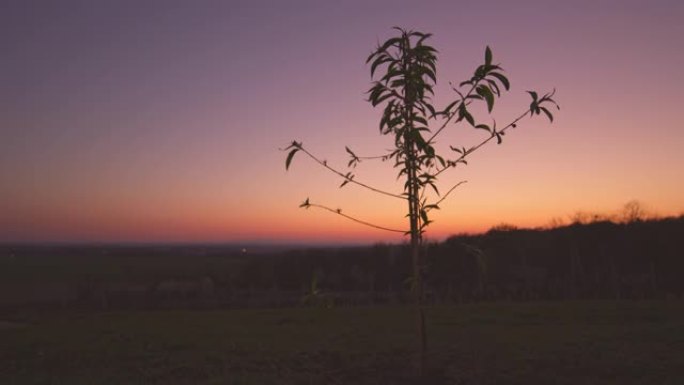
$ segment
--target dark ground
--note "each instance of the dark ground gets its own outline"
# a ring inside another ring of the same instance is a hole
[[[126,311],[95,313],[21,311],[3,314],[0,324],[0,384],[411,384],[414,337],[411,307],[353,307],[348,308],[304,308],[225,310]],[[429,354],[430,368],[428,383],[441,384],[684,384],[684,303],[680,301],[578,301],[570,302],[496,303],[428,307]]]

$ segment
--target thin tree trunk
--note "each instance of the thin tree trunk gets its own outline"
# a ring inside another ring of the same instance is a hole
[[[415,288],[416,326],[418,331],[419,345],[418,372],[421,377],[424,374],[426,365],[426,359],[427,341],[424,310],[424,298],[422,272],[422,268],[420,252],[420,240],[412,241],[412,251],[414,262],[414,273],[416,281],[415,283],[416,287]]]
[[[409,204],[411,239],[411,248],[413,267],[413,282],[415,314],[419,348],[417,360],[417,368],[419,376],[423,376],[425,371],[426,363],[427,340],[426,333],[424,309],[423,270],[420,250],[421,246],[421,237],[419,225],[418,186],[416,173],[415,160],[411,159],[409,173]]]
[[[416,146],[413,132],[416,128],[414,118],[414,102],[417,96],[415,88],[406,83],[403,91],[404,101],[404,120],[409,129],[404,134],[404,143],[405,149],[408,189],[408,196],[412,259],[413,265],[413,288],[416,323],[418,342],[417,373],[420,378],[425,374],[427,345],[425,319],[423,305],[424,300],[423,285],[423,271],[420,251],[421,245],[421,237],[419,203],[419,182],[417,173],[419,168],[418,160],[416,156]],[[403,52],[405,56],[402,64],[404,72],[408,72],[410,59],[406,50],[410,45],[407,40]]]

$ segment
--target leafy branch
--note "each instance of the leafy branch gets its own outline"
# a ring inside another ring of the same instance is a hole
[[[492,134],[478,144],[467,149],[464,147],[459,149],[455,147],[451,146],[451,150],[460,154],[456,159],[448,160],[443,168],[437,170],[434,175],[435,177],[450,168],[455,167],[460,163],[467,164],[465,158],[495,138],[497,139],[497,144],[502,144],[502,137],[509,128],[516,128],[518,122],[527,116],[533,117],[535,115],[539,115],[543,112],[553,123],[553,116],[546,105],[553,105],[559,110],[561,109],[553,98],[555,90],[551,92],[543,95],[542,98],[538,98],[538,94],[533,91],[527,91],[533,98],[530,108],[516,118],[501,129],[497,131],[495,122],[491,130],[488,126],[482,125],[477,125],[476,128],[485,128]]]
[[[320,159],[304,148],[302,142],[293,141],[289,146],[281,151],[289,151],[286,160],[286,171],[289,167],[295,154],[299,151],[301,151],[307,155],[316,162],[330,171],[343,178],[344,180],[340,187],[342,187],[349,183],[355,184],[380,194],[404,200],[408,199],[405,196],[388,192],[358,181],[354,179],[355,175],[350,172],[343,173],[328,165],[327,161]]]
[[[491,113],[493,109],[495,97],[501,97],[501,92],[499,83],[504,87],[507,92],[510,88],[510,83],[507,77],[501,73],[504,69],[499,65],[492,64],[493,57],[491,49],[488,45],[485,50],[485,63],[477,67],[471,79],[460,83],[458,88],[469,85],[470,89],[464,94],[456,87],[452,86],[452,90],[458,94],[461,98],[452,102],[442,111],[435,114],[435,116],[442,115],[446,116],[444,123],[437,129],[427,141],[429,143],[433,143],[434,139],[444,130],[453,117],[458,115],[457,123],[465,119],[473,126],[476,126],[474,119],[467,109],[473,100],[485,100],[487,105],[488,112]],[[472,94],[474,90],[477,94]]]

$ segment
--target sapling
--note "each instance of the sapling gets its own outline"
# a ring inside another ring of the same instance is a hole
[[[425,263],[425,257],[421,252],[424,232],[432,222],[430,215],[464,181],[460,181],[441,194],[437,182],[442,173],[467,163],[467,157],[487,143],[495,141],[500,145],[508,129],[515,127],[524,118],[543,114],[553,122],[551,107],[559,108],[553,97],[555,91],[543,94],[527,90],[532,100],[530,105],[506,125],[498,128],[494,119],[489,123],[476,118],[471,111],[475,103],[484,103],[489,114],[493,111],[495,102],[503,92],[510,90],[510,84],[500,65],[494,63],[491,49],[487,45],[484,56],[484,63],[478,66],[470,78],[456,85],[450,85],[455,97],[442,108],[435,107],[432,100],[437,79],[437,50],[426,43],[431,34],[394,27],[398,34],[381,44],[367,58],[373,83],[368,93],[368,100],[373,106],[383,108],[378,131],[392,139],[392,149],[377,156],[360,156],[348,147],[344,148],[350,158],[347,165],[348,171],[341,171],[315,155],[299,141],[294,141],[283,150],[288,151],[285,163],[288,170],[296,153],[301,152],[342,179],[340,187],[355,185],[385,196],[405,201],[408,227],[404,229],[391,228],[368,222],[307,198],[299,207],[306,208],[319,208],[361,224],[382,230],[402,233],[409,237],[413,271],[410,279],[414,301],[418,340],[417,369],[422,376],[426,365],[427,342],[425,325],[423,280]],[[403,181],[403,190],[398,193],[382,190],[357,179],[354,173],[355,167],[362,162],[372,160],[391,162],[398,173],[398,180]],[[472,146],[449,145],[449,154],[439,153],[435,147],[437,139],[446,129],[456,126],[468,126],[488,133],[482,141]]]

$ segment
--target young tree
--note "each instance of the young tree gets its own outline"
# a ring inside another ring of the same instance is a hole
[[[302,152],[319,164],[343,179],[340,188],[350,183],[407,203],[408,229],[394,229],[376,225],[306,199],[300,206],[307,209],[312,207],[326,210],[362,224],[384,230],[404,233],[410,237],[413,272],[411,279],[414,298],[417,332],[419,341],[418,368],[422,375],[426,362],[426,332],[425,327],[423,281],[425,258],[420,252],[425,229],[431,222],[429,212],[438,209],[441,202],[464,181],[458,183],[441,195],[436,182],[441,174],[460,165],[466,165],[468,156],[492,140],[500,144],[508,128],[515,127],[524,117],[544,114],[553,122],[550,106],[559,107],[553,99],[554,91],[540,96],[537,92],[528,91],[532,99],[528,108],[505,126],[498,129],[494,120],[491,125],[476,119],[470,112],[474,103],[484,103],[489,113],[493,110],[495,100],[501,96],[502,90],[509,90],[510,84],[501,67],[493,62],[492,52],[488,46],[485,51],[484,63],[478,66],[471,78],[452,87],[456,97],[442,109],[436,108],[432,102],[437,76],[437,50],[425,43],[432,34],[395,28],[398,34],[377,47],[365,61],[370,64],[371,79],[380,68],[385,72],[371,84],[368,100],[373,107],[384,106],[379,125],[380,134],[392,137],[394,149],[379,156],[359,156],[348,147],[344,148],[350,157],[348,164],[349,171],[343,172],[311,153],[302,142],[294,141],[284,150],[288,151],[285,164],[288,169],[296,153]],[[404,181],[402,193],[395,193],[384,191],[356,179],[352,169],[364,160],[393,161],[393,165],[398,171],[398,178]],[[471,147],[450,145],[451,156],[439,154],[435,148],[436,140],[451,123],[467,125],[488,132],[487,138]],[[436,195],[430,200],[431,193]]]

